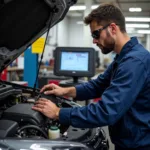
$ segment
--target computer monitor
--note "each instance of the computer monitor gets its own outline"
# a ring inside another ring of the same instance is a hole
[[[78,82],[78,77],[90,77],[94,76],[95,72],[95,51],[93,48],[89,48],[73,47],[57,47],[55,51],[54,72],[55,75],[60,76],[68,76],[73,77],[74,81],[74,82]]]

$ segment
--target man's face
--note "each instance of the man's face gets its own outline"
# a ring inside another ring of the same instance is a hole
[[[114,50],[115,45],[115,41],[110,32],[111,32],[111,29],[108,28],[110,28],[110,24],[109,24],[105,26],[98,25],[97,22],[93,21],[90,25],[91,32],[93,39],[93,43],[97,45],[101,50],[103,54],[107,54]]]

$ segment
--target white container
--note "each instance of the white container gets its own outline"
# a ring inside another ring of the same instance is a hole
[[[51,126],[49,130],[48,129],[48,133],[49,139],[55,139],[60,138],[60,129],[56,126]]]

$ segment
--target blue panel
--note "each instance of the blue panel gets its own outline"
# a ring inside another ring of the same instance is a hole
[[[27,81],[28,82],[28,86],[33,87],[34,87],[34,85],[36,78],[38,66],[38,54],[33,54],[30,46],[25,52],[24,55],[24,81]],[[37,86],[38,88],[38,83]]]

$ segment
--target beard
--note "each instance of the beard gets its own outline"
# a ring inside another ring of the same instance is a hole
[[[114,47],[111,48],[107,47],[101,46],[101,50],[103,54],[107,54],[113,51]]]
[[[115,46],[115,42],[112,44],[108,44],[108,41],[107,44],[104,44],[108,46],[106,47],[102,45],[98,45],[97,43],[97,45],[101,50],[103,54],[107,54],[113,51]]]
[[[110,37],[110,34],[108,30],[106,30],[107,38],[105,42],[104,40],[104,45],[101,45],[97,44],[97,45],[101,50],[103,54],[107,54],[113,51],[115,47],[115,43],[114,39]],[[108,46],[103,46],[106,45]]]

